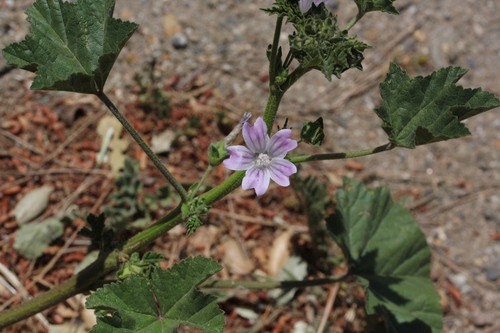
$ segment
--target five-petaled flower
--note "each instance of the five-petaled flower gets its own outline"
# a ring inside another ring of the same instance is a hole
[[[299,7],[302,13],[306,13],[311,8],[313,3],[314,3],[315,6],[319,6],[322,3],[326,4],[325,5],[330,3],[334,0],[299,0]]]
[[[267,126],[262,118],[258,117],[253,126],[246,121],[242,131],[244,140],[247,146],[237,145],[226,147],[229,154],[229,158],[223,161],[224,166],[231,170],[246,170],[242,183],[242,188],[246,190],[254,188],[257,196],[264,194],[268,188],[271,179],[281,186],[287,186],[290,184],[289,177],[293,174],[297,172],[296,166],[291,162],[285,159],[286,154],[297,147],[297,141],[291,138],[291,129],[282,129],[277,132],[270,138],[267,132]]]

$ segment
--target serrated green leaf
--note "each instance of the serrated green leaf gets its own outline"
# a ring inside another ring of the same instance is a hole
[[[35,259],[42,255],[46,247],[53,241],[61,236],[64,230],[63,224],[56,218],[50,218],[39,223],[30,223],[22,225],[20,229],[16,233],[14,248],[22,255],[29,259]]]
[[[112,18],[115,0],[80,0],[75,4],[58,0],[37,0],[27,11],[28,20],[31,25],[31,31],[22,42],[11,45],[4,49],[3,53],[9,64],[37,73],[31,88],[37,90],[54,90],[71,91],[83,93],[96,93],[102,90],[108,75],[121,49],[136,29],[136,24]]]
[[[420,76],[410,79],[404,70],[395,64],[391,64],[389,72],[385,80],[380,86],[381,95],[383,100],[382,105],[374,110],[383,121],[382,127],[388,135],[391,142],[397,146],[408,148],[414,148],[415,146],[470,135],[469,131],[461,121],[478,114],[500,106],[500,100],[493,94],[477,89],[467,89],[455,84],[467,71],[458,67],[450,67],[441,69],[425,77]]]
[[[389,332],[405,333],[410,332],[442,332],[442,317],[438,295],[430,278],[430,250],[418,225],[407,210],[392,201],[389,191],[383,187],[368,191],[359,181],[344,179],[345,188],[337,192],[337,207],[335,215],[328,219],[328,227],[333,238],[343,250],[349,264],[350,270],[367,289],[366,309],[368,314],[384,314]]]
[[[199,284],[220,270],[221,266],[214,261],[203,257],[193,257],[182,261],[166,271],[156,268],[148,280],[143,276],[134,275],[124,281],[110,284],[98,290],[88,298],[86,306],[90,308],[100,310],[96,325],[91,331],[92,333],[137,332],[174,333],[179,325],[185,325],[200,329],[207,333],[222,333],[224,324],[224,315],[217,305],[215,297],[199,292],[196,288]]]
[[[372,11],[378,11],[390,13],[395,14],[399,14],[398,10],[391,4],[396,1],[394,0],[353,0],[355,1],[357,6],[358,6],[359,12],[363,14]]]

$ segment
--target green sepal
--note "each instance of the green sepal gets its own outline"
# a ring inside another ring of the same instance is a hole
[[[210,165],[214,167],[222,163],[222,161],[229,157],[229,154],[226,148],[226,144],[223,140],[213,143],[212,142],[208,148],[208,160]]]
[[[118,280],[123,280],[128,278],[133,275],[138,275],[146,277],[150,277],[151,274],[156,267],[159,267],[160,261],[163,260],[163,256],[161,254],[153,252],[146,252],[141,259],[139,253],[135,252],[130,256],[127,262],[122,265],[117,273]]]
[[[183,221],[184,219],[188,235],[193,233],[203,224],[202,218],[206,216],[210,208],[210,206],[206,204],[205,200],[199,197],[197,197],[182,204],[181,209],[181,214]]]
[[[323,118],[319,117],[316,121],[312,122],[308,122],[302,127],[300,136],[302,141],[303,141],[314,146],[319,147],[322,143],[325,137],[323,123]]]

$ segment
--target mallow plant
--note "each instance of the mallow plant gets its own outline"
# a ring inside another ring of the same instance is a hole
[[[365,289],[366,331],[409,332],[442,332],[442,316],[439,297],[430,277],[430,250],[418,225],[409,212],[393,200],[386,188],[369,189],[357,180],[345,178],[343,187],[337,191],[334,213],[321,219],[326,225],[328,236],[342,249],[346,273],[318,280],[288,281],[230,281],[217,279],[217,273],[223,267],[213,259],[199,256],[187,258],[167,269],[160,268],[161,255],[149,252],[141,256],[154,241],[178,224],[184,224],[188,233],[194,233],[202,223],[212,204],[239,187],[255,192],[256,196],[265,196],[271,181],[283,187],[291,185],[299,164],[325,160],[347,159],[399,149],[411,149],[417,146],[470,135],[463,120],[500,106],[498,97],[479,89],[465,89],[457,83],[467,70],[457,67],[442,68],[426,76],[411,77],[397,64],[391,64],[385,79],[380,85],[381,104],[373,110],[380,120],[388,141],[383,145],[350,152],[324,152],[310,155],[299,153],[304,145],[321,146],[324,136],[322,119],[304,119],[304,126],[299,132],[275,123],[281,100],[291,86],[310,71],[320,71],[327,80],[340,79],[345,70],[362,69],[364,53],[369,46],[350,33],[351,28],[369,12],[398,13],[393,0],[354,0],[358,13],[344,26],[338,25],[336,13],[329,10],[329,0],[276,0],[263,10],[277,23],[266,52],[269,65],[269,91],[267,103],[262,114],[241,115],[241,121],[228,137],[213,142],[208,151],[209,159],[208,172],[220,164],[233,172],[223,181],[204,191],[202,186],[205,176],[188,190],[176,179],[105,93],[106,80],[122,48],[137,28],[136,24],[113,18],[115,0],[80,0],[71,3],[60,0],[36,0],[26,13],[31,29],[25,39],[4,49],[3,55],[9,64],[36,73],[31,89],[54,90],[95,95],[119,121],[143,150],[181,198],[181,204],[154,223],[125,240],[116,241],[107,226],[105,214],[87,217],[88,227],[82,231],[100,251],[98,259],[63,283],[23,303],[0,313],[0,327],[5,327],[33,315],[78,293],[91,292],[85,306],[96,310],[97,322],[91,332],[175,332],[181,324],[200,329],[204,332],[223,332],[225,322],[224,313],[217,304],[217,298],[209,294],[210,288],[293,288],[349,282],[359,283]],[[280,35],[284,24],[292,25],[287,48],[280,44]],[[239,135],[243,137],[244,145],[232,144]]]

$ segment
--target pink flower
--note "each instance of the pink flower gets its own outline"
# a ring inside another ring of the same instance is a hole
[[[319,6],[322,3],[326,4],[325,5],[330,3],[334,1],[332,0],[299,0],[299,7],[302,13],[306,13],[311,8],[313,3],[314,3],[315,6]]]
[[[229,158],[223,161],[224,166],[231,170],[247,170],[242,182],[242,188],[245,190],[255,188],[256,195],[260,196],[264,194],[268,188],[271,179],[279,185],[285,187],[290,184],[289,177],[293,174],[297,172],[296,166],[292,163],[284,158],[288,152],[296,148],[298,144],[296,140],[291,139],[291,129],[283,129],[278,131],[270,139],[267,133],[267,126],[261,117],[258,117],[253,126],[246,122],[243,126],[243,137],[247,147],[240,145],[228,146]]]

